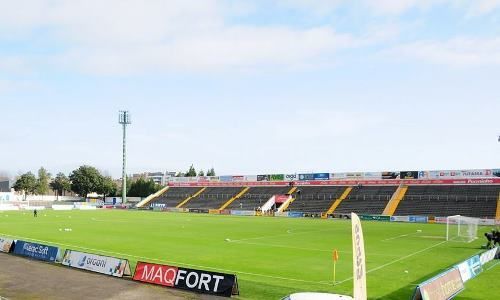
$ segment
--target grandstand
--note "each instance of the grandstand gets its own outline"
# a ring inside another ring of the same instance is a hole
[[[186,208],[207,209],[218,209],[222,206],[229,200],[239,193],[242,190],[243,186],[239,187],[210,187],[206,188],[203,192],[196,196],[191,199],[180,207]]]
[[[175,207],[181,203],[185,199],[193,195],[201,189],[200,187],[178,187],[174,188],[171,188],[162,194],[151,203],[151,207],[157,204],[165,204],[166,207]]]
[[[291,211],[316,214],[325,213],[346,214],[353,212],[360,214],[383,215],[403,215],[444,216],[460,214],[467,216],[485,218],[496,218],[500,186],[496,185],[409,185],[406,192],[396,204],[391,213],[384,213],[392,200],[398,192],[398,185],[356,185],[352,186],[344,185],[323,185],[321,186],[299,186],[292,195],[293,199],[285,211]],[[274,195],[287,194],[291,190],[289,186],[255,186],[243,191],[246,185],[242,182],[239,186],[217,187],[171,187],[164,193],[150,202],[149,207],[164,203],[166,208],[180,207],[187,209],[211,209],[256,210],[261,207]]]
[[[273,195],[281,194],[285,194],[291,189],[287,186],[279,187],[272,186],[267,187],[252,187],[241,197],[232,202],[227,208],[228,209],[256,210],[269,200]]]
[[[472,170],[377,172],[293,174],[235,176],[223,176],[224,182],[219,177],[179,178],[167,183],[168,188],[160,196],[147,198],[148,207],[160,204],[166,208],[256,211],[265,204],[277,213],[288,212],[303,213],[310,216],[345,215],[352,212],[369,215],[402,216],[416,215],[427,216],[439,216],[460,215],[483,218],[500,219],[500,180],[497,176],[500,172],[496,169]],[[292,196],[282,205],[271,205],[272,196],[285,194]],[[271,178],[282,178],[273,182]],[[285,178],[294,180],[288,182]]]
[[[293,211],[297,211],[311,213],[317,213],[326,212],[335,200],[340,197],[340,196],[346,188],[345,186],[308,186],[304,187],[299,187],[295,194],[295,199],[288,208],[288,210]]]
[[[337,213],[349,213],[351,212],[367,214],[373,214],[378,215],[382,213],[388,202],[397,189],[397,186],[366,186],[360,185],[354,187],[346,199],[342,201],[336,210]]]
[[[450,185],[444,185],[440,186],[409,186],[408,191],[399,205],[396,211],[395,215],[432,215],[439,216],[460,215],[483,218],[495,218],[498,197],[500,190],[500,186],[489,186],[473,185],[469,186],[463,185],[456,186]]]

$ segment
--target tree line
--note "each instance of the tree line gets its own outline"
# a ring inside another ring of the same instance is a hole
[[[38,171],[38,177],[30,171],[19,176],[13,186],[14,190],[18,192],[23,192],[27,195],[43,195],[49,193],[49,188],[53,190],[58,196],[62,196],[67,192],[72,192],[84,197],[91,193],[96,193],[107,197],[121,196],[121,191],[118,187],[118,184],[109,176],[104,175],[96,168],[88,165],[84,165],[72,171],[67,177],[64,173],[57,173],[53,179],[51,175],[45,168],[41,167]],[[160,185],[155,183],[152,179],[140,178],[134,181],[128,178],[127,182],[131,182],[127,186],[127,195],[133,197],[146,197],[162,188]]]
[[[84,165],[72,171],[68,176],[59,171],[53,179],[51,174],[43,167],[39,169],[36,176],[31,172],[24,173],[18,177],[13,187],[16,192],[23,192],[27,195],[43,195],[48,194],[51,188],[58,196],[63,196],[67,192],[72,192],[84,197],[91,193],[95,193],[110,197],[121,196],[122,191],[118,187],[117,183],[109,176],[104,175],[96,168],[88,165]],[[145,197],[160,190],[161,186],[150,179],[142,177],[136,180],[127,179],[127,195],[131,197]],[[179,172],[175,175],[178,177],[211,176],[215,176],[215,171],[213,167],[205,173],[202,169],[197,173],[192,164],[186,173]]]
[[[206,173],[201,169],[197,172],[196,171],[193,164],[192,164],[188,170],[187,172],[178,172],[176,175],[176,177],[187,177],[206,176],[217,176],[213,167],[212,168],[207,170]]]

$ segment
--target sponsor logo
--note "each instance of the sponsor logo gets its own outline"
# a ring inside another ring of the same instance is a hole
[[[270,181],[270,176],[268,175],[257,175],[257,181]]]
[[[230,297],[233,292],[236,282],[236,276],[234,275],[183,268],[179,267],[138,262],[133,279],[138,281],[156,284],[169,287],[190,290],[197,292]]]
[[[36,244],[25,243],[23,246],[23,250],[37,254],[46,255],[48,255],[49,248],[50,247]]]
[[[363,260],[361,246],[361,236],[360,238],[361,232],[360,225],[361,224],[357,223],[354,228],[355,236],[356,264],[355,269],[356,267],[356,276],[358,280],[362,279],[364,273],[363,266]]]
[[[299,174],[299,180],[314,180],[314,174]]]
[[[290,181],[297,180],[298,176],[297,174],[286,174],[285,176],[285,180],[288,181]]]
[[[472,179],[468,179],[467,182],[469,184],[492,184],[493,182],[493,180],[491,179],[475,179],[477,180]]]

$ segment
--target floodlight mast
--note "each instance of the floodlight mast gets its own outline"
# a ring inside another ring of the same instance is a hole
[[[122,124],[123,130],[123,154],[122,175],[122,203],[126,203],[127,202],[126,193],[126,126],[130,124],[131,124],[131,120],[130,115],[128,111],[119,111],[119,124]]]

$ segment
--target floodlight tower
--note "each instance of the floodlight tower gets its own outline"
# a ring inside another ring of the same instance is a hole
[[[131,124],[131,120],[130,115],[128,111],[119,111],[119,124],[122,124],[123,130],[123,155],[122,176],[122,203],[126,204],[126,149],[126,126],[130,124]]]

